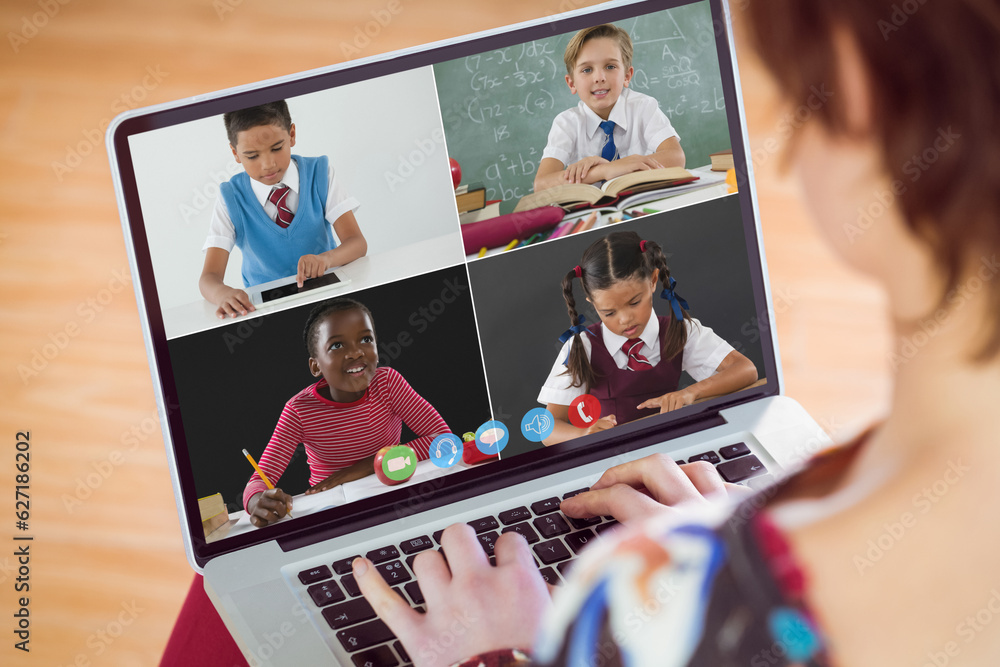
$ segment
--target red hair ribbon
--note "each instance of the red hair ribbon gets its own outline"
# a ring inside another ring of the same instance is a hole
[[[578,278],[582,278],[582,268],[578,265],[574,267],[575,276]]]
[[[640,243],[640,251],[645,254],[647,241],[645,240],[641,240]]]

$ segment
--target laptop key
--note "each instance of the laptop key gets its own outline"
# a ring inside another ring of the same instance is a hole
[[[566,500],[570,498],[590,490],[589,487],[584,488],[569,492],[563,495],[563,500]]]
[[[335,581],[329,581],[311,586],[306,590],[315,604],[320,607],[324,606],[345,600],[347,597]]]
[[[411,662],[411,661],[402,644],[398,641],[393,643],[393,647],[397,652],[402,660],[407,663]]]
[[[535,545],[533,548],[536,554],[543,564],[547,565],[571,558],[571,554],[564,544],[560,540],[556,539]]]
[[[580,519],[566,516],[568,520],[573,527],[578,530],[599,524],[602,520],[601,516]]]
[[[342,577],[340,581],[347,593],[351,597],[357,597],[362,594],[353,574],[349,574]]]
[[[337,632],[337,637],[346,651],[355,652],[396,638],[382,620],[375,620]]]
[[[488,516],[483,518],[468,522],[468,523],[475,531],[478,534],[499,528],[499,524],[495,518],[491,516]]]
[[[570,527],[560,515],[555,514],[539,517],[533,520],[533,524],[543,538],[551,538],[566,533],[570,532]]]
[[[351,656],[355,667],[395,667],[400,664],[387,645],[382,645]]]
[[[718,450],[724,459],[728,460],[743,456],[750,453],[749,447],[743,442],[723,447]]]
[[[558,563],[557,567],[560,573],[564,577],[568,578],[569,574],[567,573],[575,561],[573,560],[569,560]]]
[[[423,604],[425,601],[417,581],[412,581],[405,584],[404,589],[414,604]]]
[[[536,502],[531,505],[531,510],[537,515],[542,515],[557,511],[560,505],[560,501],[558,497],[553,497],[548,499]]]
[[[399,552],[395,546],[390,545],[382,548],[369,551],[365,556],[374,564],[378,564],[390,560],[399,558]]]
[[[606,530],[613,528],[619,525],[619,521],[613,520],[606,523],[602,524],[598,526],[594,529],[598,535],[602,534]]]
[[[500,522],[506,526],[530,519],[532,516],[527,507],[522,506],[514,509],[501,512],[498,515]]]
[[[441,537],[444,531],[444,529],[443,529],[436,531],[433,533],[433,537],[436,542],[440,545],[441,543]]]
[[[352,571],[352,564],[355,559],[360,557],[360,555],[356,555],[351,557],[335,561],[332,566],[335,573],[341,575],[350,574]]]
[[[376,565],[375,568],[382,576],[385,581],[392,586],[411,580],[411,576],[404,567],[402,561],[397,560],[387,563]]]
[[[434,545],[430,538],[426,535],[399,543],[399,549],[405,554],[410,555],[433,547]]]
[[[595,533],[589,529],[585,529],[568,535],[564,538],[568,546],[572,549],[574,553],[579,554],[582,549],[596,538]]]
[[[748,487],[756,491],[759,491],[773,485],[776,481],[774,476],[769,473],[748,479],[746,483]]]
[[[755,455],[750,455],[744,457],[722,463],[717,468],[721,476],[728,482],[737,482],[764,474],[768,471]]]
[[[303,585],[308,585],[332,577],[331,569],[326,565],[322,565],[298,573],[298,578]]]
[[[496,531],[490,531],[490,532],[479,535],[477,537],[487,556],[492,556],[494,553],[495,543],[499,536]]]
[[[692,463],[698,461],[706,461],[712,464],[717,464],[720,460],[720,456],[713,451],[709,451],[689,458],[687,462]]]
[[[524,522],[503,528],[501,532],[504,533],[514,531],[520,534],[531,544],[538,542],[540,538],[527,522]]]
[[[360,598],[326,608],[321,612],[332,629],[336,630],[357,623],[375,618],[376,614],[366,599]]]
[[[553,585],[562,585],[563,581],[562,580],[551,567],[544,567],[539,570],[539,572],[546,583]]]

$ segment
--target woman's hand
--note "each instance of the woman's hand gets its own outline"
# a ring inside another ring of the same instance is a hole
[[[617,421],[616,416],[612,414],[600,418],[592,425],[586,429],[585,434],[591,434],[610,429],[617,426]]]
[[[688,405],[692,404],[696,398],[696,394],[686,387],[685,389],[671,392],[657,398],[650,399],[637,406],[637,409],[644,409],[655,408],[659,409],[660,414],[672,411]]]
[[[479,653],[504,648],[530,649],[534,643],[536,632],[551,603],[549,591],[539,572],[526,540],[515,532],[504,533],[495,543],[496,566],[492,567],[472,528],[465,524],[454,524],[444,531],[441,541],[448,562],[436,551],[424,551],[417,556],[413,564],[426,602],[426,614],[419,614],[390,587],[367,558],[354,560],[353,571],[360,589],[377,614],[401,641],[417,667],[448,665]]]
[[[667,454],[657,454],[611,468],[587,491],[562,502],[561,510],[572,518],[585,518],[610,515],[623,523],[641,520],[660,513],[682,511],[687,508],[707,505],[712,502],[726,501],[730,496],[746,497],[754,493],[748,488],[724,482],[713,465],[703,461],[679,465]]]

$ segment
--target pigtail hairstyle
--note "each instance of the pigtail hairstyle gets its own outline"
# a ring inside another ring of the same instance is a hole
[[[580,339],[581,334],[577,333],[572,338],[568,357],[566,362],[567,372],[572,380],[571,387],[585,386],[589,387],[593,385],[596,378],[588,356]],[[576,269],[568,272],[563,278],[562,283],[563,294],[571,322],[571,328],[579,325],[579,318],[573,293],[573,281],[577,274]],[[583,281],[581,271],[581,283]]]
[[[665,336],[662,354],[662,360],[668,360],[672,359],[678,354],[682,352],[687,340],[687,327],[677,322],[672,308],[668,308],[668,314],[670,318],[670,325]],[[662,248],[656,242],[647,240],[645,244],[645,251],[652,269],[659,269],[659,277],[664,289],[670,289],[669,283],[671,276]],[[680,305],[683,320],[691,320],[688,312]]]
[[[604,290],[623,280],[649,280],[657,269],[664,288],[669,289],[670,272],[662,248],[654,241],[643,241],[635,231],[619,231],[600,238],[585,250],[579,266],[580,271],[572,270],[565,275],[562,281],[563,293],[571,323],[571,328],[579,325],[579,316],[572,290],[574,277],[579,276],[585,292],[589,296],[596,290]],[[574,334],[566,364],[572,387],[593,386],[596,375],[586,354],[579,333]],[[666,334],[661,358],[665,361],[672,359],[683,350],[687,340],[687,326],[679,325],[671,307],[667,308],[670,324]],[[690,319],[688,313],[681,307],[682,319]]]

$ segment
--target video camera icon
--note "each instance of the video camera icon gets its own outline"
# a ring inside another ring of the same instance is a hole
[[[522,435],[528,440],[534,442],[541,442],[553,432],[555,425],[555,420],[551,413],[545,408],[535,408],[526,412],[522,419],[521,424]]]

